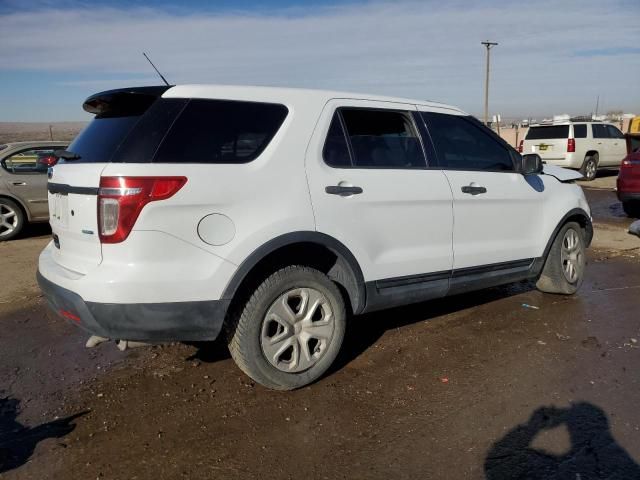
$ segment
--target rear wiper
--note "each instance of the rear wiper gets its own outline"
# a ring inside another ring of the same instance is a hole
[[[72,160],[77,160],[81,158],[81,156],[73,152],[66,150],[56,150],[55,149],[54,154],[56,157],[71,161]]]

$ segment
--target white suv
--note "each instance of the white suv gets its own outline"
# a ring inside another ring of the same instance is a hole
[[[626,148],[626,142],[623,134],[615,125],[599,122],[574,122],[569,121],[559,123],[536,125],[530,127],[518,148],[521,153],[537,153],[546,163],[568,168],[579,169],[586,180],[591,181],[596,177],[598,169],[604,167],[619,167],[627,153]]]
[[[232,355],[241,369],[263,386],[290,390],[311,383],[325,372],[340,351],[348,316],[532,278],[543,292],[574,294],[583,280],[586,248],[592,237],[590,211],[580,186],[571,183],[580,174],[541,163],[538,155],[522,156],[473,118],[454,107],[429,102],[321,91],[253,87],[179,86],[137,88],[100,93],[88,98],[83,107],[96,117],[61,156],[65,159],[52,169],[48,186],[53,240],[40,255],[38,281],[55,312],[93,333],[107,338],[157,342],[214,340],[225,327]]]

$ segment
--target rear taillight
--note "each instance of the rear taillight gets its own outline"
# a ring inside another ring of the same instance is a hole
[[[169,198],[179,191],[187,181],[187,177],[101,177],[98,198],[98,218],[99,236],[102,243],[118,243],[123,241],[127,238],[144,206],[148,203]]]
[[[517,149],[519,153],[522,153],[523,151],[523,144],[524,140],[520,140],[519,144]]]
[[[571,138],[569,138],[567,144],[567,152],[570,153],[574,153],[575,151],[575,139]]]

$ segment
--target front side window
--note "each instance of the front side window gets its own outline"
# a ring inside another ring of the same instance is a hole
[[[158,150],[154,162],[163,163],[229,163],[234,164],[247,163],[257,158],[267,146],[282,125],[289,110],[284,105],[276,104],[240,101],[193,99],[188,103],[172,126]]]
[[[399,111],[358,108],[342,108],[338,110],[342,117],[353,156],[353,167],[358,168],[391,168],[395,169],[414,168],[426,168],[426,162],[420,141],[412,120],[408,113]]]
[[[624,136],[620,130],[614,126],[612,125],[606,125],[610,137],[613,138],[619,139],[620,138],[624,138]]]
[[[576,124],[573,126],[574,132],[574,138],[586,138],[587,134],[587,128],[586,124]]]
[[[43,147],[41,148],[26,150],[18,152],[6,158],[3,162],[3,167],[8,171],[15,174],[32,173],[46,173],[48,168],[56,163],[57,159],[54,154],[55,149],[61,149],[64,147]]]
[[[439,159],[439,165],[444,168],[468,170],[503,171],[512,171],[514,167],[512,157],[509,151],[480,126],[469,118],[463,116],[426,112],[421,112],[427,126]]]
[[[599,139],[609,138],[609,134],[607,129],[605,125],[601,124],[592,124],[593,132],[593,138],[601,138]]]

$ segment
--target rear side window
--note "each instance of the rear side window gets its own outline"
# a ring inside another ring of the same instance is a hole
[[[512,157],[508,149],[496,140],[485,128],[469,118],[461,116],[427,112],[421,112],[427,126],[439,159],[439,165],[443,168],[470,170],[503,171],[512,171],[514,167]]]
[[[246,163],[258,157],[267,146],[282,124],[288,112],[284,105],[276,104],[236,101],[194,99],[189,102],[175,122],[157,152],[154,162],[165,163]]]
[[[527,140],[558,139],[567,139],[569,135],[569,125],[555,125],[551,126],[544,126],[534,127],[530,127],[525,138]]]
[[[339,113],[342,117],[351,148],[353,158],[352,163],[355,168],[392,168],[396,169],[411,168],[426,168],[426,162],[419,138],[410,116],[405,112],[386,110],[346,108],[340,108]]]
[[[606,127],[608,131],[611,138],[624,138],[624,136],[620,130],[614,126],[612,125],[606,125]]]
[[[601,124],[592,124],[593,134],[593,138],[609,138],[609,134],[605,125]]]
[[[573,126],[574,134],[574,138],[586,138],[587,134],[587,128],[586,124],[574,124]]]

